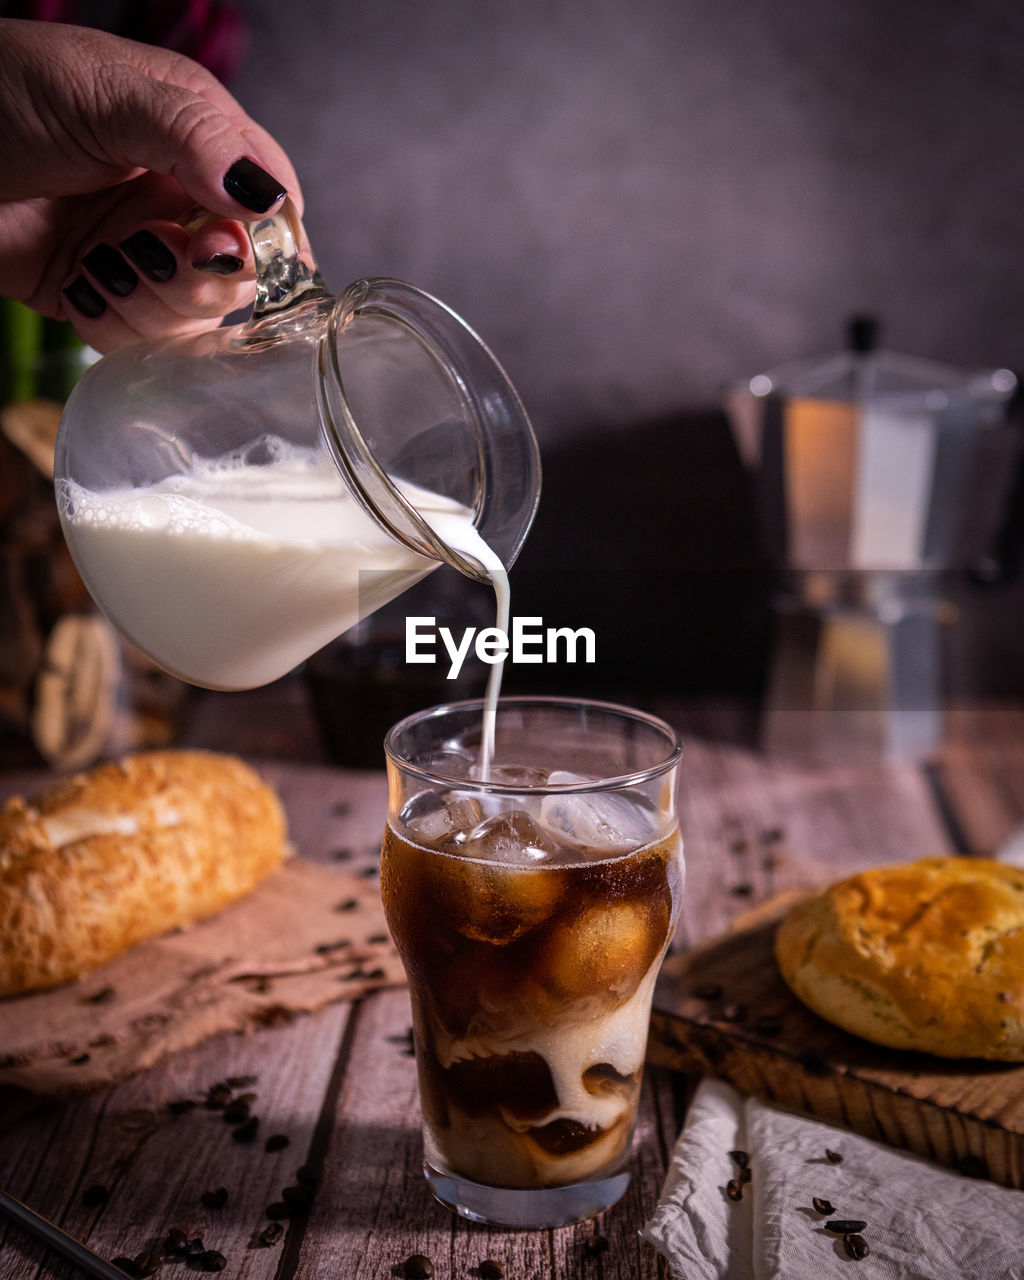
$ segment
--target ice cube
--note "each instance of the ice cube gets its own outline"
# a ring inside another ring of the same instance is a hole
[[[544,981],[564,999],[606,995],[619,999],[633,994],[664,944],[667,930],[667,915],[642,902],[610,901],[588,907],[570,926],[553,933],[544,961]]]
[[[466,856],[499,863],[524,865],[544,861],[557,851],[557,845],[525,810],[514,810],[487,818],[466,835],[460,846],[460,852]]]
[[[650,812],[640,796],[611,791],[556,793],[545,795],[540,808],[540,820],[547,829],[581,848],[600,852],[623,851],[643,846],[655,838],[657,831]],[[567,771],[556,771],[549,776],[549,785],[565,785],[589,780]]]
[[[428,845],[455,844],[461,845],[467,834],[479,825],[483,817],[482,807],[476,798],[456,792],[432,792],[422,794],[403,812],[403,820],[413,836]]]

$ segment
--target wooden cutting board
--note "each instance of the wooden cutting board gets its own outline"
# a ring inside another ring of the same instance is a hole
[[[729,934],[693,952],[675,954],[666,961],[655,996],[648,1060],[660,1066],[715,1076],[748,1093],[788,1109],[805,1113],[977,1176],[1015,1188],[1024,1187],[1024,1065],[942,1059],[877,1047],[826,1023],[802,1005],[783,983],[772,954],[777,916]]]

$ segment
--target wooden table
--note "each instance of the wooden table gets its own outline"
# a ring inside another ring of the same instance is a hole
[[[595,1223],[540,1233],[491,1230],[458,1220],[431,1200],[422,1177],[415,1071],[408,1048],[409,1010],[405,990],[391,989],[256,1033],[217,1038],[103,1092],[58,1105],[18,1093],[0,1099],[0,1185],[106,1257],[135,1256],[178,1226],[226,1256],[225,1276],[280,1279],[398,1277],[409,1254],[427,1254],[438,1277],[474,1277],[483,1259],[499,1260],[507,1277],[587,1277],[614,1280],[667,1276],[665,1262],[636,1234],[655,1206],[668,1158],[695,1081],[657,1068],[648,1071],[637,1138],[633,1182],[624,1200]],[[1024,820],[1024,708],[963,708],[950,715],[948,744],[930,764],[805,767],[765,759],[748,744],[744,717],[648,698],[647,705],[683,727],[689,743],[681,772],[679,804],[687,851],[688,879],[679,946],[694,945],[777,893],[877,863],[942,852],[988,852]],[[367,869],[375,860],[385,797],[383,773],[344,771],[322,763],[309,725],[293,719],[298,738],[285,740],[274,704],[257,703],[248,723],[259,725],[262,705],[271,737],[244,738],[244,717],[224,718],[229,701],[215,700],[192,723],[191,744],[245,750],[282,793],[300,856],[327,860],[342,845]],[[199,1107],[176,1115],[170,1103],[200,1096],[216,1081],[252,1075],[263,1132],[287,1135],[288,1147],[271,1153],[234,1144],[218,1114]],[[5,1280],[76,1280],[78,1273],[18,1228],[0,1220],[0,1275]],[[269,1205],[280,1203],[282,1188],[296,1185],[300,1166],[317,1174],[318,1186],[310,1211],[282,1220],[283,1238],[271,1245],[259,1243]],[[202,1194],[222,1186],[230,1193],[221,1209],[203,1207]],[[190,1263],[166,1262],[163,1276],[199,1274]],[[8,793],[39,779],[9,774],[0,785]],[[106,1203],[88,1204],[87,1188],[106,1187]],[[597,1232],[607,1240],[608,1250],[595,1253],[587,1241]]]

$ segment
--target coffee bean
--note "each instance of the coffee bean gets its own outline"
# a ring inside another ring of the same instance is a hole
[[[730,892],[732,896],[739,897],[749,897],[753,895],[754,891],[754,886],[748,882],[735,883],[730,888]]]
[[[870,1251],[867,1241],[858,1233],[848,1233],[843,1236],[843,1246],[847,1256],[854,1260],[861,1260],[868,1255]]]
[[[173,1227],[169,1229],[166,1239],[166,1248],[168,1253],[178,1255],[185,1254],[189,1243],[187,1235],[179,1228]]]
[[[109,1197],[109,1193],[106,1187],[97,1184],[87,1187],[82,1194],[82,1203],[88,1207],[95,1207],[105,1203]]]
[[[89,1062],[92,1056],[87,1052],[84,1052],[70,1059],[70,1065],[83,1065]]]
[[[340,861],[350,861],[354,855],[350,848],[338,848],[333,855],[334,859]]]
[[[386,972],[383,968],[377,967],[376,968],[366,971],[364,976],[368,980],[379,980],[386,977]]]
[[[194,1258],[201,1256],[205,1251],[205,1246],[201,1236],[189,1239],[185,1251],[185,1257]]]
[[[483,1260],[479,1266],[479,1275],[485,1280],[503,1280],[505,1273],[502,1264],[496,1260],[488,1258]]]
[[[285,1186],[281,1192],[281,1199],[288,1204],[303,1207],[311,1205],[314,1195],[313,1189],[307,1185]]]
[[[228,1192],[226,1188],[222,1186],[214,1190],[209,1190],[203,1193],[201,1197],[201,1202],[204,1207],[212,1209],[220,1209],[226,1204],[228,1197]]]
[[[759,839],[763,845],[777,843],[782,840],[784,833],[782,829],[778,827],[774,827],[761,832]]]
[[[84,1002],[95,1005],[103,1005],[111,1003],[116,997],[116,990],[112,987],[108,986],[103,988],[91,995],[83,997]]]
[[[265,1208],[265,1215],[272,1220],[287,1219],[291,1217],[293,1212],[293,1206],[282,1201],[272,1203]]]
[[[265,1227],[258,1237],[261,1244],[267,1246],[271,1246],[281,1239],[284,1234],[284,1228],[279,1221],[273,1221]]]
[[[223,1116],[225,1123],[237,1125],[243,1123],[249,1118],[250,1110],[248,1103],[244,1102],[240,1099],[235,1099],[224,1109]]]
[[[609,1249],[610,1245],[607,1237],[602,1234],[595,1232],[584,1241],[584,1249],[587,1254],[591,1256],[595,1256],[604,1253]]]
[[[184,1114],[194,1109],[197,1104],[194,1099],[177,1099],[168,1103],[168,1110],[174,1115]]]
[[[745,1167],[739,1171],[739,1181],[744,1184],[750,1183],[752,1180],[752,1171],[749,1167]]]
[[[220,1083],[210,1087],[205,1100],[205,1107],[210,1110],[219,1110],[228,1106],[232,1098],[232,1088],[226,1083]]]
[[[204,1252],[199,1261],[203,1269],[210,1272],[218,1272],[223,1270],[226,1265],[226,1259],[223,1254],[216,1250],[211,1249]]]
[[[744,1150],[740,1149],[735,1149],[728,1153],[729,1157],[739,1168],[744,1169],[748,1167],[750,1158],[748,1153]]]
[[[253,1074],[248,1074],[229,1077],[226,1082],[232,1089],[245,1089],[250,1087],[258,1082],[258,1077]]]
[[[698,1000],[710,1002],[716,1001],[722,998],[723,994],[723,989],[720,984],[713,982],[706,982],[697,986],[693,992],[693,996]]]
[[[843,1155],[836,1151],[826,1148],[825,1155],[828,1162],[832,1164],[839,1164],[843,1162]]]
[[[143,1251],[133,1259],[133,1266],[135,1274],[141,1280],[146,1280],[156,1274],[162,1266],[163,1258],[159,1252],[153,1251]]]
[[[259,1124],[259,1118],[256,1116],[251,1116],[245,1123],[232,1130],[232,1137],[236,1142],[248,1144],[254,1142],[257,1135]]]
[[[319,1177],[315,1170],[309,1165],[304,1165],[297,1170],[295,1175],[298,1182],[311,1187],[316,1188],[319,1183]]]
[[[726,1186],[726,1193],[727,1197],[730,1201],[737,1202],[742,1199],[743,1185],[738,1179],[730,1179]]]
[[[812,1201],[813,1206],[816,1212],[823,1216],[827,1216],[835,1212],[834,1207],[830,1201],[824,1198],[814,1197]]]
[[[409,1255],[403,1265],[403,1274],[406,1280],[430,1280],[434,1275],[434,1266],[429,1258],[421,1254]]]
[[[826,1230],[833,1233],[842,1235],[860,1232],[866,1228],[867,1224],[865,1220],[847,1219],[833,1219],[824,1224]]]
[[[314,949],[316,954],[323,955],[328,955],[338,950],[350,947],[352,944],[351,939],[345,938],[330,942],[318,944]]]
[[[356,898],[350,898],[338,903],[334,909],[338,912],[349,912],[355,910],[359,904]]]
[[[289,1145],[290,1140],[287,1135],[281,1134],[269,1135],[264,1145],[267,1152],[275,1152],[283,1149]]]

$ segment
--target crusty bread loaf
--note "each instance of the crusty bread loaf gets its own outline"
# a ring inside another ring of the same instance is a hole
[[[781,973],[798,998],[823,1018],[861,1037],[893,1048],[918,1050],[948,1058],[976,1057],[1008,1061],[1024,1061],[1024,871],[997,861],[969,858],[940,857],[863,871],[794,906],[776,932],[776,957]]]
[[[81,976],[141,940],[210,915],[248,891],[282,862],[287,852],[285,817],[276,795],[248,766],[234,757],[206,753],[169,751],[142,753],[60,781],[30,800],[11,799],[0,812],[0,996],[50,986]]]

